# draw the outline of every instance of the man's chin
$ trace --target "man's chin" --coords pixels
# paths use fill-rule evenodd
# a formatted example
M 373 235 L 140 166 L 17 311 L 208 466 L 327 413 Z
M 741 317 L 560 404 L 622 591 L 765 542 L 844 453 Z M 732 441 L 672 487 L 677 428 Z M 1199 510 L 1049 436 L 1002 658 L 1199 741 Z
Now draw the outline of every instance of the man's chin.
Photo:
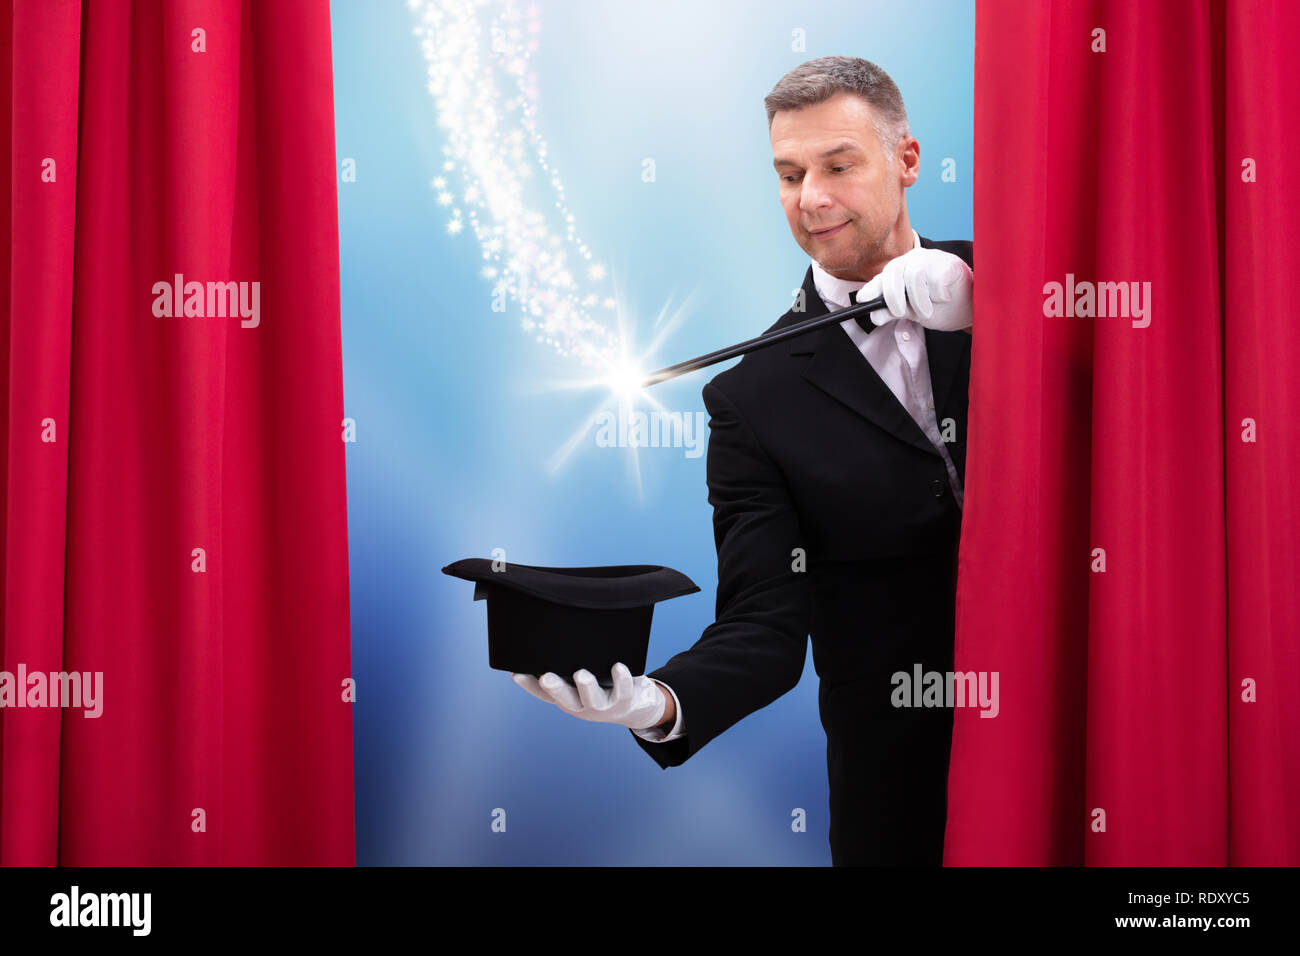
M 823 271 L 837 277 L 844 277 L 839 274 L 856 272 L 859 260 L 855 257 L 841 255 L 829 257 L 813 257 Z

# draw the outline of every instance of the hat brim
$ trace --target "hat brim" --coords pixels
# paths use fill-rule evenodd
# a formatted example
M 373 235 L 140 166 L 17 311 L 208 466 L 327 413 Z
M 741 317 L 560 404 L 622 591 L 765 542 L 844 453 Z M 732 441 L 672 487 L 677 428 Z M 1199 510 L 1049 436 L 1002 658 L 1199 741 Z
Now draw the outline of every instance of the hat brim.
M 580 608 L 599 609 L 622 609 L 650 606 L 657 602 L 699 591 L 699 587 L 687 576 L 672 568 L 650 565 L 599 566 L 591 567 L 550 567 L 505 563 L 501 570 L 493 570 L 494 560 L 468 557 L 442 568 L 443 573 L 473 582 L 504 587 L 544 600 Z

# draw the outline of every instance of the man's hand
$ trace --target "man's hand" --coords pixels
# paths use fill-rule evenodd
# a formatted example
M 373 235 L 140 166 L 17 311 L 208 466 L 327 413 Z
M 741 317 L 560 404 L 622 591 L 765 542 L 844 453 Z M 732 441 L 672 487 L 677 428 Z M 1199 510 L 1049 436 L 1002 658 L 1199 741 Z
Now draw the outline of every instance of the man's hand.
M 883 294 L 887 307 L 870 312 L 871 321 L 878 326 L 900 318 L 907 318 L 924 327 L 942 331 L 969 330 L 973 322 L 973 272 L 959 256 L 940 250 L 917 247 L 907 253 L 888 262 L 880 274 L 871 280 L 856 293 L 856 302 L 864 302 Z
M 672 706 L 671 697 L 652 679 L 642 676 L 633 676 L 624 664 L 616 662 L 611 672 L 614 687 L 607 692 L 589 671 L 581 669 L 573 674 L 573 686 L 556 674 L 549 672 L 539 678 L 525 674 L 512 674 L 513 679 L 522 688 L 543 701 L 554 704 L 573 716 L 590 721 L 619 724 L 634 729 L 648 729 L 675 717 L 675 713 L 666 713 Z

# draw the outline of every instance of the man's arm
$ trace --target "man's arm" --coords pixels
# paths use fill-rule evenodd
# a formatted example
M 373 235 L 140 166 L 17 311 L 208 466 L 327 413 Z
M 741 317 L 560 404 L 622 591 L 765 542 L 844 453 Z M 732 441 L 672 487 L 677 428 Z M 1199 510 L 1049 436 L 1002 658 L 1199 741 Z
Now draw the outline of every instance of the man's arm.
M 716 619 L 693 646 L 648 675 L 672 688 L 687 726 L 685 737 L 665 742 L 653 742 L 633 733 L 634 740 L 663 767 L 679 765 L 733 724 L 794 688 L 802 674 L 811 616 L 811 585 L 806 571 L 793 571 L 794 548 L 806 548 L 785 478 L 760 445 L 750 427 L 721 390 L 711 382 L 703 388 L 703 398 L 710 415 L 707 472 L 709 499 L 714 509 L 714 533 L 718 559 Z
M 684 735 L 685 728 L 680 709 L 677 705 L 675 693 L 668 685 L 655 681 L 664 701 L 664 716 L 653 728 L 643 729 L 630 728 L 636 736 L 646 741 L 658 743 L 677 739 Z

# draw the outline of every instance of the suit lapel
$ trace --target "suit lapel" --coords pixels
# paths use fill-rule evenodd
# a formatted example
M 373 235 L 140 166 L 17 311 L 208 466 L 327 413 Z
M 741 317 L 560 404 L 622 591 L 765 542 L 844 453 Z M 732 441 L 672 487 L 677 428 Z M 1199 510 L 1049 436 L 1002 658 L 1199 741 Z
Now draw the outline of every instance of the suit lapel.
M 854 411 L 904 442 L 936 455 L 937 451 L 913 418 L 840 326 L 833 324 L 812 333 L 791 339 L 789 349 L 791 356 L 812 355 L 802 371 L 803 378 Z M 966 344 L 952 334 L 926 329 L 926 348 L 936 409 L 941 416 L 957 373 Z M 817 292 L 811 267 L 807 270 L 802 288 L 805 311 L 788 311 L 774 327 L 778 329 L 795 322 L 827 314 L 828 310 Z M 930 243 L 923 238 L 922 245 L 930 248 Z

